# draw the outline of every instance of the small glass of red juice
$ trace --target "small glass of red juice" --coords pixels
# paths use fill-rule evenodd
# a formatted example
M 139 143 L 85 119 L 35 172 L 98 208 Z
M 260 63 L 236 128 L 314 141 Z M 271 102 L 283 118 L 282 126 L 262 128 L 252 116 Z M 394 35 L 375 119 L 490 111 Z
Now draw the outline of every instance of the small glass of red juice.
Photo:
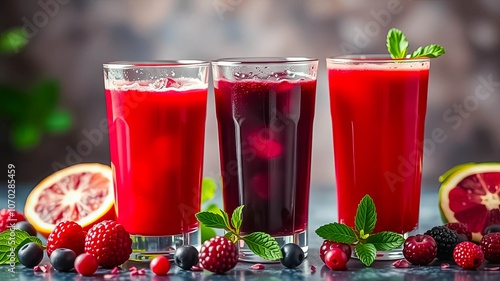
M 307 253 L 308 249 L 307 238 L 308 210 L 313 122 L 315 107 L 316 83 L 318 60 L 309 58 L 237 58 L 233 59 L 219 59 L 212 62 L 214 82 L 217 120 L 218 124 L 224 208 L 230 215 L 238 205 L 244 205 L 241 233 L 246 234 L 257 231 L 266 232 L 276 238 L 279 244 L 296 243 Z M 251 252 L 245 244 L 240 242 L 240 260 L 252 262 L 267 262 Z
M 115 195 L 115 208 L 118 222 L 131 234 L 133 251 L 130 260 L 148 261 L 158 255 L 165 255 L 171 259 L 176 248 L 185 244 L 200 246 L 200 229 L 195 214 L 200 211 L 201 189 L 209 63 L 203 61 L 183 60 L 178 61 L 126 62 L 121 61 L 104 64 L 104 76 L 111 158 Z
M 378 216 L 374 232 L 389 231 L 399 233 L 404 236 L 417 229 L 418 224 L 422 168 L 424 127 L 426 111 L 428 82 L 430 61 L 426 58 L 395 60 L 380 56 L 348 56 L 327 59 L 334 148 L 337 195 L 339 221 L 353 227 L 357 206 L 364 195 L 368 194 L 373 198 Z M 389 260 L 403 258 L 401 249 L 377 253 L 377 260 Z

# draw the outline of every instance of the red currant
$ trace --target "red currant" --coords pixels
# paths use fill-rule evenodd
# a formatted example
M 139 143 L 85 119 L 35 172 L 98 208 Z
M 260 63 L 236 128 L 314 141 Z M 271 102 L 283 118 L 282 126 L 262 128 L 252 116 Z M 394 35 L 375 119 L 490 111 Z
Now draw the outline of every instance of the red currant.
M 150 269 L 157 275 L 166 275 L 170 269 L 171 266 L 169 260 L 164 256 L 159 256 L 155 258 L 150 262 Z
M 339 248 L 334 248 L 326 253 L 325 258 L 325 263 L 330 269 L 335 270 L 342 270 L 346 269 L 346 265 L 348 260 L 347 256 L 343 250 Z
M 82 253 L 84 254 L 81 254 L 76 258 L 74 263 L 74 267 L 78 273 L 84 276 L 91 276 L 94 274 L 98 267 L 98 263 L 96 258 L 92 255 L 87 253 Z
M 325 262 L 325 257 L 326 253 L 334 248 L 339 248 L 341 249 L 346 253 L 348 260 L 350 259 L 352 252 L 351 246 L 347 244 L 332 242 L 334 241 L 324 240 L 324 241 L 320 248 L 320 257 L 323 262 Z

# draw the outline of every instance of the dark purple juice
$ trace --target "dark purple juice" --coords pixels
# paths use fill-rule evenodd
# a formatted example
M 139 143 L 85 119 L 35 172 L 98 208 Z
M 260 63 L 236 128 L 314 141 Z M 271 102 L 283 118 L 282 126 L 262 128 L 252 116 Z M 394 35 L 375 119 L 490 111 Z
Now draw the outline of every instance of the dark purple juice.
M 244 204 L 242 232 L 264 231 L 274 236 L 287 236 L 307 230 L 308 207 L 312 136 L 315 101 L 316 81 L 311 79 L 295 81 L 267 81 L 247 80 L 235 81 L 221 80 L 215 81 L 216 110 L 219 132 L 220 155 L 223 185 L 224 208 L 230 215 L 237 206 Z

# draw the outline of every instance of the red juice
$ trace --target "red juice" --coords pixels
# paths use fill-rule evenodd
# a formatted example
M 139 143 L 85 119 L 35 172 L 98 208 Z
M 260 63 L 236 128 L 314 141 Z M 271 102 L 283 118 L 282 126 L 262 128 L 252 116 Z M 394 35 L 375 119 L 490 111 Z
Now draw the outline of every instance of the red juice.
M 117 221 L 124 226 L 126 230 L 132 234 L 148 236 L 157 236 L 174 235 L 191 232 L 199 226 L 194 214 L 200 211 L 200 194 L 202 171 L 207 90 L 201 86 L 197 88 L 179 89 L 170 88 L 157 90 L 144 86 L 127 88 L 106 90 L 106 96 L 112 166 L 114 174 L 115 196 L 115 208 L 117 212 Z
M 316 81 L 310 78 L 293 81 L 286 80 L 277 81 L 242 80 L 238 81 L 218 80 L 214 81 L 216 104 L 216 110 L 219 132 L 220 156 L 223 184 L 224 210 L 230 214 L 238 206 L 244 204 L 242 232 L 264 231 L 274 236 L 284 236 L 305 231 L 307 227 L 312 137 L 316 85 Z
M 359 64 L 350 65 L 329 63 L 328 71 L 333 132 L 339 221 L 354 227 L 354 218 L 358 204 L 364 195 L 369 194 L 375 202 L 378 218 L 375 231 L 391 231 L 403 234 L 416 229 L 418 224 L 422 167 L 422 148 L 426 110 L 429 69 L 428 62 L 389 63 L 385 64 Z

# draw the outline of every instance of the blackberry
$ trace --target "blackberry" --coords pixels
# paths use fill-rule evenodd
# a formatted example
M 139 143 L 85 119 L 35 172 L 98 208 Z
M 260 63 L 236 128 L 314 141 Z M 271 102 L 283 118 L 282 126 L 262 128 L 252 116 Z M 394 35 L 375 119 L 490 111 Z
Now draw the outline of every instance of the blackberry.
M 458 237 L 455 231 L 451 230 L 444 226 L 437 226 L 425 232 L 426 235 L 433 237 L 436 242 L 437 246 L 437 258 L 443 260 L 451 260 L 453 257 L 453 251 L 455 247 L 458 243 Z

